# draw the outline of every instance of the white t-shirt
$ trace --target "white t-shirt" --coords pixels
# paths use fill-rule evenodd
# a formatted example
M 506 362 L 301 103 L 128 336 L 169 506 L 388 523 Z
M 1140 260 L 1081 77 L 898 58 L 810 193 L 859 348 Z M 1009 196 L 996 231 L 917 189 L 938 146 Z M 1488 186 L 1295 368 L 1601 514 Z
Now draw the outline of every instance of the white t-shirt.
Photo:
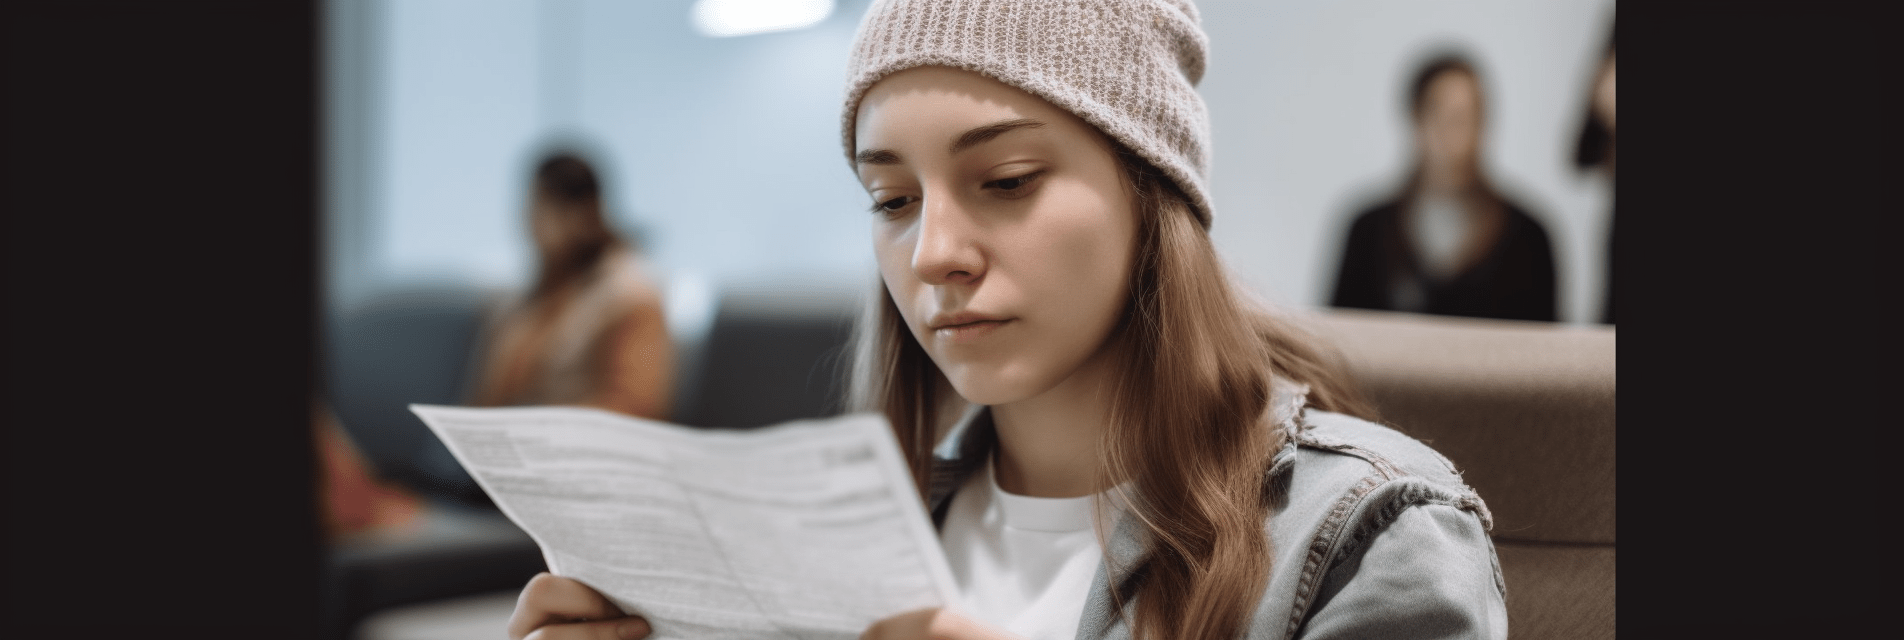
M 1009 494 L 998 487 L 990 461 L 953 496 L 940 538 L 961 594 L 961 612 L 1030 640 L 1070 640 L 1074 638 L 1093 579 L 1102 559 L 1102 547 L 1092 520 L 1101 501 L 1105 512 L 1104 531 L 1107 536 L 1119 510 L 1111 500 L 1099 500 L 1092 496 L 1072 498 L 1042 498 Z
M 1457 269 L 1464 252 L 1472 240 L 1471 236 L 1477 232 L 1474 215 L 1467 203 L 1449 197 L 1425 194 L 1418 199 L 1414 209 L 1414 224 L 1404 225 L 1410 232 L 1410 240 L 1427 275 L 1438 282 L 1446 282 L 1458 275 Z

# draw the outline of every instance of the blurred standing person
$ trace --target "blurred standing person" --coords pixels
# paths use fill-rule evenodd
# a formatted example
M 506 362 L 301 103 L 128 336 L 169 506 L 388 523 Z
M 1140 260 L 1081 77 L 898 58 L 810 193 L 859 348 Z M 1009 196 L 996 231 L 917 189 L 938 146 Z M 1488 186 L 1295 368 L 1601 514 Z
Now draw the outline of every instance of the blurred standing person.
M 586 405 L 650 419 L 668 419 L 673 382 L 673 354 L 657 288 L 649 279 L 634 248 L 615 233 L 605 219 L 601 187 L 593 167 L 573 153 L 554 153 L 539 164 L 527 217 L 538 255 L 538 273 L 526 294 L 508 304 L 486 327 L 481 367 L 471 404 L 482 406 L 525 405 Z
M 1610 190 L 1615 192 L 1616 141 L 1615 132 L 1615 30 L 1610 28 L 1607 43 L 1589 89 L 1589 102 L 1584 123 L 1574 152 L 1574 164 L 1582 173 L 1604 167 Z M 1601 322 L 1614 325 L 1614 285 L 1616 273 L 1613 263 L 1617 252 L 1617 197 L 1608 212 L 1607 249 L 1605 260 L 1605 297 Z
M 1550 242 L 1544 229 L 1524 208 L 1500 196 L 1481 169 L 1480 154 L 1486 111 L 1484 91 L 1475 66 L 1464 55 L 1448 54 L 1432 58 L 1414 75 L 1408 101 L 1417 155 L 1416 166 L 1397 198 L 1359 214 L 1353 221 L 1342 256 L 1331 302 L 1331 306 L 1521 320 L 1550 321 L 1556 320 L 1556 279 Z

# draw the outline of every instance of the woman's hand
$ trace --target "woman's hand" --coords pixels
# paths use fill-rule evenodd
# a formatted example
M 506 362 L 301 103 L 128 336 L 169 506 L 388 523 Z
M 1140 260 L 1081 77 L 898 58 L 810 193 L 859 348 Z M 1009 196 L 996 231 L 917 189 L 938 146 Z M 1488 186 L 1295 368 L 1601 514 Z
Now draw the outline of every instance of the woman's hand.
M 1014 635 L 948 609 L 934 608 L 917 610 L 900 614 L 875 622 L 862 633 L 859 640 L 1021 640 Z
M 647 637 L 651 632 L 649 622 L 638 616 L 627 616 L 598 592 L 580 582 L 543 572 L 533 577 L 521 594 L 507 627 L 511 640 L 636 640 Z

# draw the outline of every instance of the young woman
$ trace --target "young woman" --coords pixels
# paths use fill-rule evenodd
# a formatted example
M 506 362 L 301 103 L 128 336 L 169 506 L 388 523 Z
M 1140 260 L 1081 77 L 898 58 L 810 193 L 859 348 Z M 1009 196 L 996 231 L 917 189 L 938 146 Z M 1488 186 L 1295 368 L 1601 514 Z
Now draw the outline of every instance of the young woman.
M 889 417 L 931 511 L 963 596 L 952 607 L 899 614 L 869 626 L 866 638 L 1072 638 L 1505 637 L 1504 594 L 1482 503 L 1442 458 L 1415 440 L 1357 417 L 1370 414 L 1310 340 L 1244 303 L 1233 291 L 1208 236 L 1207 125 L 1194 86 L 1203 69 L 1204 40 L 1192 5 L 1162 0 L 1012 3 L 950 0 L 875 3 L 859 31 L 844 109 L 844 143 L 872 203 L 871 233 L 883 286 L 862 327 L 854 400 Z M 528 584 L 509 627 L 513 638 L 636 638 L 649 630 L 581 583 L 544 574 Z
M 1416 166 L 1398 194 L 1391 200 L 1355 215 L 1342 251 L 1331 301 L 1331 306 L 1463 316 L 1552 322 L 1557 319 L 1556 271 L 1549 236 L 1534 214 L 1497 191 L 1482 168 L 1481 153 L 1487 106 L 1481 76 L 1465 55 L 1450 53 L 1430 57 L 1413 76 L 1406 104 L 1414 130 Z
M 478 406 L 535 405 L 587 405 L 651 419 L 668 419 L 672 389 L 672 345 L 666 328 L 658 291 L 642 270 L 635 252 L 611 229 L 604 214 L 600 184 L 593 167 L 576 155 L 556 152 L 543 160 L 537 168 L 529 212 L 529 225 L 537 251 L 538 269 L 535 281 L 525 295 L 507 305 L 485 329 L 483 358 L 471 401 Z

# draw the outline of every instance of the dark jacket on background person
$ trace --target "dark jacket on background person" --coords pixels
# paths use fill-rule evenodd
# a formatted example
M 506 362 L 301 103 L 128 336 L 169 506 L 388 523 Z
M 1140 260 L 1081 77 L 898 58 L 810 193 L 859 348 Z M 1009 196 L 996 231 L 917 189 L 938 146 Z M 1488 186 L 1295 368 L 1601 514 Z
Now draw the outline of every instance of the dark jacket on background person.
M 1557 319 L 1556 274 L 1548 234 L 1524 209 L 1510 202 L 1503 202 L 1507 218 L 1498 238 L 1480 260 L 1444 283 L 1429 277 L 1401 228 L 1401 202 L 1386 203 L 1359 214 L 1353 222 L 1340 261 L 1330 306 L 1516 320 L 1553 321 Z M 1396 293 L 1414 287 L 1416 295 L 1399 297 Z

